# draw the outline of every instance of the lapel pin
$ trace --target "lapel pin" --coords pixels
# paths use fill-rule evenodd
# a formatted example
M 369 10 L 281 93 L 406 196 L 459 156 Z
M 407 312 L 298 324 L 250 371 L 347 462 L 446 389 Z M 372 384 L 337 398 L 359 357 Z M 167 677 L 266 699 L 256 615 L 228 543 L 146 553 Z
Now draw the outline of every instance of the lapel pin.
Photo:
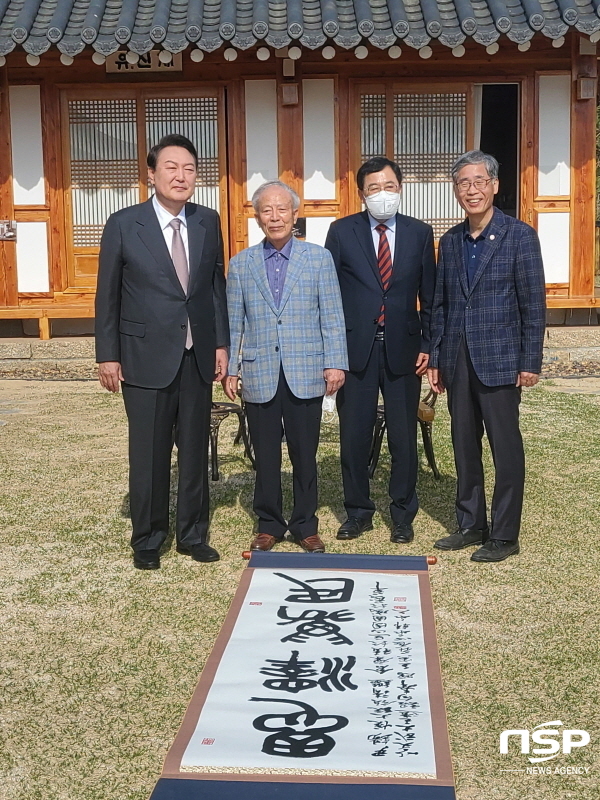
M 493 234 L 489 236 L 490 240 L 494 240 L 495 239 L 495 235 Z

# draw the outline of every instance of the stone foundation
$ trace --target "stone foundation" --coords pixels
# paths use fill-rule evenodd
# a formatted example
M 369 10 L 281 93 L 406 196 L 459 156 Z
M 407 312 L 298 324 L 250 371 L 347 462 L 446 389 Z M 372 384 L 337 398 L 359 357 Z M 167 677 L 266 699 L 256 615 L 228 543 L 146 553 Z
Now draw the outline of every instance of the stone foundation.
M 94 341 L 92 337 L 54 339 L 47 341 L 35 339 L 0 339 L 0 378 L 57 379 L 70 380 L 93 379 L 97 378 L 94 350 Z
M 58 379 L 69 380 L 87 380 L 96 378 L 96 369 L 93 337 L 70 337 L 41 341 L 37 339 L 0 339 L 0 378 Z M 581 365 L 600 374 L 600 326 L 558 327 L 547 327 L 544 352 L 545 365 L 553 372 L 576 365 Z

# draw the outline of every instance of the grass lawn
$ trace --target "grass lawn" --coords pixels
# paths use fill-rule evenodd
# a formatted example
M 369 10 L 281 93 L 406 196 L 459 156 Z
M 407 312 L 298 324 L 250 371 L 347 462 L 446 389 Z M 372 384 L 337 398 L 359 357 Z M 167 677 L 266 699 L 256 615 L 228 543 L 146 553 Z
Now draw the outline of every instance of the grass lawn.
M 151 792 L 245 565 L 240 556 L 250 541 L 253 475 L 240 447 L 233 447 L 234 419 L 221 427 L 221 481 L 212 485 L 212 541 L 223 557 L 217 565 L 200 565 L 176 554 L 170 541 L 159 572 L 134 571 L 128 541 L 126 425 L 121 398 L 108 395 L 93 383 L 0 381 L 0 699 L 0 799 L 14 800 L 145 800 Z M 543 387 L 527 391 L 521 410 L 529 466 L 521 554 L 496 566 L 470 563 L 470 550 L 439 555 L 439 563 L 430 569 L 458 800 L 598 800 L 600 794 L 599 602 L 600 398 L 561 394 Z M 336 426 L 324 426 L 320 451 L 321 534 L 330 552 L 431 554 L 433 542 L 453 527 L 454 470 L 445 402 L 439 403 L 433 439 L 443 479 L 435 481 L 423 457 L 418 483 L 421 503 L 414 543 L 400 548 L 390 543 L 386 493 L 389 462 L 385 449 L 372 487 L 378 508 L 374 531 L 353 542 L 337 542 L 333 536 L 343 515 Z M 589 746 L 546 763 L 552 766 L 586 766 L 588 775 L 526 775 L 527 760 L 512 743 L 510 756 L 499 756 L 497 740 L 502 729 L 528 729 L 551 720 L 561 720 L 567 728 L 586 728 L 593 740 Z M 287 506 L 291 489 L 289 463 L 283 463 Z

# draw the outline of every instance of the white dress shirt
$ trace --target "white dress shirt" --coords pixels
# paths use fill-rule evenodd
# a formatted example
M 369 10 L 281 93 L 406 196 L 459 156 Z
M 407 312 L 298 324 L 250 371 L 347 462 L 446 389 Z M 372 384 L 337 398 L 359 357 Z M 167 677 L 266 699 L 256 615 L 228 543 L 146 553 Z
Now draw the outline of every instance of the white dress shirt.
M 187 222 L 185 214 L 185 205 L 179 214 L 175 217 L 159 203 L 155 195 L 152 198 L 153 207 L 157 216 L 169 253 L 172 255 L 172 248 L 173 230 L 170 224 L 172 220 L 177 218 L 181 220 L 180 231 L 184 246 L 188 263 L 188 271 L 189 269 L 189 256 L 188 239 Z
M 376 258 L 378 254 L 380 237 L 379 232 L 377 232 L 376 227 L 381 224 L 385 224 L 388 228 L 386 234 L 388 241 L 393 262 L 395 250 L 396 226 L 396 215 L 382 223 L 383 222 L 374 219 L 369 212 L 368 216 L 371 228 Z

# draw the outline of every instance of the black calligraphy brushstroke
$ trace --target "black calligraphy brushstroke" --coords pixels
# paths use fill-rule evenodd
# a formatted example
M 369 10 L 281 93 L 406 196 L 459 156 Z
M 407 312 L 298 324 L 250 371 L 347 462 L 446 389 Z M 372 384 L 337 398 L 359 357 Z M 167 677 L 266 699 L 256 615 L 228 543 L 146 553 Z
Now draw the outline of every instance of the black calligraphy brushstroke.
M 311 758 L 325 756 L 335 747 L 336 741 L 328 733 L 342 729 L 348 725 L 348 718 L 337 715 L 319 715 L 315 708 L 308 704 L 293 700 L 251 697 L 250 701 L 284 703 L 297 706 L 302 710 L 285 714 L 267 714 L 256 718 L 253 722 L 253 727 L 258 730 L 270 733 L 263 741 L 262 752 L 269 755 L 297 758 Z M 314 727 L 319 720 L 333 720 L 332 723 Z M 283 721 L 274 725 L 267 724 L 274 719 Z M 299 726 L 304 729 L 295 730 Z M 300 721 L 303 716 L 305 721 Z
M 304 610 L 299 616 L 293 617 L 288 614 L 286 606 L 280 606 L 276 616 L 285 621 L 276 624 L 283 625 L 299 622 L 295 632 L 281 639 L 281 642 L 291 641 L 300 643 L 305 642 L 310 638 L 325 638 L 332 644 L 336 645 L 347 644 L 352 645 L 353 641 L 341 634 L 341 628 L 335 623 L 354 621 L 355 617 L 349 610 L 341 610 L 328 613 L 317 609 Z
M 342 692 L 347 689 L 356 690 L 357 686 L 353 684 L 351 671 L 356 663 L 356 657 L 348 656 L 345 666 L 342 658 L 322 658 L 323 666 L 321 670 L 322 678 L 314 679 L 319 673 L 313 666 L 316 661 L 302 661 L 298 659 L 299 651 L 293 651 L 288 661 L 267 659 L 269 666 L 261 667 L 260 673 L 270 678 L 262 683 L 267 688 L 277 691 L 284 691 L 296 694 L 301 691 L 319 687 L 324 691 L 330 692 L 334 689 Z
M 261 674 L 271 677 L 262 683 L 268 689 L 297 693 L 307 689 L 314 688 L 318 685 L 318 681 L 310 678 L 319 674 L 312 666 L 315 661 L 298 661 L 299 651 L 293 651 L 289 661 L 266 659 L 271 666 L 259 669 Z
M 345 667 L 343 664 L 343 659 L 337 657 L 333 659 L 327 658 L 323 658 L 323 666 L 322 673 L 326 676 L 318 680 L 319 685 L 324 691 L 331 692 L 332 688 L 338 691 L 345 691 L 345 689 L 355 690 L 359 687 L 352 683 L 351 669 L 355 666 L 356 660 L 355 656 L 348 656 Z M 340 672 L 345 673 L 340 676 Z
M 351 599 L 354 587 L 354 580 L 347 578 L 328 578 L 310 579 L 305 582 L 281 573 L 275 572 L 274 574 L 296 584 L 299 588 L 290 589 L 291 593 L 286 599 L 287 602 L 306 603 L 318 604 L 321 603 L 334 603 L 347 602 Z M 318 587 L 310 585 L 319 583 L 342 584 L 338 588 Z

